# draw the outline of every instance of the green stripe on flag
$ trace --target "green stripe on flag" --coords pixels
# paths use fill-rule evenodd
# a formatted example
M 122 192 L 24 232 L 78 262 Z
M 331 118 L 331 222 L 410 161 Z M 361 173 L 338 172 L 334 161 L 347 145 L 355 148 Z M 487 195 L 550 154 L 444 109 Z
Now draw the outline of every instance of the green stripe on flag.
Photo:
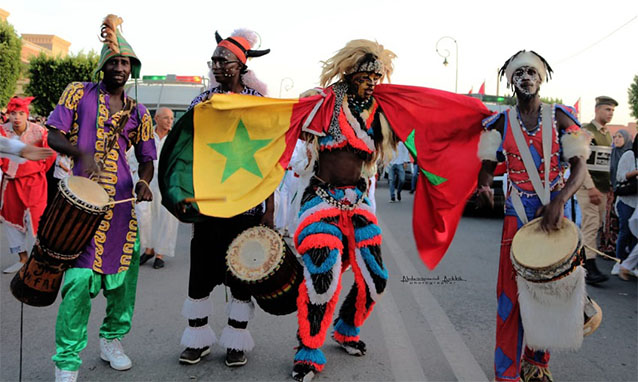
M 404 143 L 406 147 L 416 162 L 417 155 L 417 152 L 415 144 L 415 130 L 413 129 L 406 139 Z
M 434 185 L 437 186 L 447 181 L 447 179 L 440 176 L 434 174 L 423 169 L 421 169 L 421 170 L 429 181 Z

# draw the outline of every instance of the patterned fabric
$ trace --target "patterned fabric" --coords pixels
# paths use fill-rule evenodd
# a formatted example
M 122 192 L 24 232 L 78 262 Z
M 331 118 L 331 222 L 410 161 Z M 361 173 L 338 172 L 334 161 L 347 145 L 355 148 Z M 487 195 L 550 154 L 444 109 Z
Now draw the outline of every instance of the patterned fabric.
M 344 95 L 346 88 L 343 83 L 334 84 L 331 88 L 335 93 L 336 98 L 335 105 L 335 113 L 328 130 L 328 134 L 324 136 L 319 137 L 319 151 L 338 149 L 347 147 L 369 155 L 373 154 L 375 150 L 374 132 L 372 126 L 373 121 L 378 117 L 378 104 L 374 99 L 371 107 L 367 110 L 360 112 L 353 112 L 348 102 L 348 97 Z
M 326 362 L 324 355 L 320 350 L 331 322 L 341 288 L 342 272 L 352 265 L 355 283 L 342 304 L 335 326 L 334 338 L 340 342 L 359 341 L 359 329 L 363 324 L 385 288 L 388 275 L 381 258 L 381 231 L 365 194 L 367 182 L 362 178 L 356 186 L 334 188 L 322 183 L 313 177 L 304 194 L 299 214 L 300 220 L 294 239 L 296 248 L 303 260 L 304 280 L 299 289 L 299 296 L 297 301 L 300 345 L 294 359 L 296 363 L 308 364 L 318 371 L 322 370 Z
M 497 152 L 497 160 L 507 162 L 507 172 L 509 183 L 513 188 L 517 190 L 523 199 L 537 197 L 513 136 L 510 132 L 512 127 L 509 118 L 509 109 L 484 120 L 483 124 L 486 130 L 495 129 L 495 123 L 500 117 L 504 117 L 504 130 L 501 144 Z M 564 171 L 564 165 L 561 161 L 562 150 L 560 140 L 563 134 L 577 133 L 579 124 L 577 120 L 571 113 L 570 109 L 561 105 L 553 104 L 552 109 L 552 140 L 550 172 L 550 190 L 559 191 L 564 185 L 563 175 Z M 542 182 L 544 178 L 545 166 L 543 162 L 542 130 L 549 127 L 540 124 L 539 128 L 532 133 L 522 128 L 526 142 L 530 148 L 531 154 Z M 569 128 L 569 131 L 556 129 L 557 123 L 555 116 L 557 108 L 562 111 L 574 121 L 575 125 Z M 516 216 L 509 194 L 512 191 L 510 188 L 506 202 L 506 215 Z
M 105 153 L 106 143 L 113 133 L 116 124 L 122 116 L 122 111 L 112 114 L 109 110 L 109 95 L 106 91 L 103 83 L 87 83 L 75 82 L 68 85 L 47 121 L 48 125 L 64 133 L 71 143 L 83 151 L 93 153 L 96 161 L 104 160 L 104 167 L 97 181 L 115 201 L 133 197 L 133 181 L 126 154 L 127 149 L 133 146 L 137 160 L 140 164 L 157 159 L 150 114 L 143 105 L 138 104 L 133 110 L 113 149 L 109 153 Z M 89 268 L 99 273 L 108 274 L 123 272 L 129 268 L 137 233 L 137 221 L 134 210 L 134 202 L 114 205 L 107 213 L 94 237 L 73 266 L 81 268 Z M 73 166 L 73 175 L 82 175 L 79 166 Z M 132 98 L 127 98 L 127 102 L 132 102 Z

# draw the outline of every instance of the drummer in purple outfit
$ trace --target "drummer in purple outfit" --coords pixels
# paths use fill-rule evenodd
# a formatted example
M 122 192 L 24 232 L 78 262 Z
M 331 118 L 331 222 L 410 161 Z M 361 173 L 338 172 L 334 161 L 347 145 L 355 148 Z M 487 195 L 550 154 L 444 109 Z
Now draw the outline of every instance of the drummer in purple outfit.
M 153 161 L 156 157 L 151 118 L 146 108 L 125 95 L 124 86 L 130 75 L 139 78 L 141 63 L 118 29 L 122 19 L 110 14 L 104 21 L 101 34 L 104 44 L 95 77 L 104 76 L 98 83 L 74 82 L 68 85 L 47 122 L 50 147 L 73 158 L 73 176 L 91 176 L 104 188 L 110 197 L 116 201 L 131 198 L 134 190 L 138 201 L 152 201 L 152 194 L 148 185 L 153 175 Z M 126 370 L 133 365 L 124 352 L 120 340 L 130 329 L 134 307 L 139 261 L 139 251 L 134 251 L 137 235 L 137 224 L 133 201 L 114 205 L 107 213 L 91 241 L 83 251 L 72 268 L 65 272 L 64 283 L 61 289 L 62 301 L 59 308 L 56 326 L 56 353 L 52 358 L 55 364 L 56 381 L 76 381 L 81 362 L 79 354 L 86 346 L 91 301 L 102 289 L 107 300 L 106 315 L 99 332 L 101 356 L 113 369 Z M 139 181 L 134 186 L 125 152 L 133 145 L 139 164 Z M 108 151 L 109 141 L 117 135 L 116 141 Z

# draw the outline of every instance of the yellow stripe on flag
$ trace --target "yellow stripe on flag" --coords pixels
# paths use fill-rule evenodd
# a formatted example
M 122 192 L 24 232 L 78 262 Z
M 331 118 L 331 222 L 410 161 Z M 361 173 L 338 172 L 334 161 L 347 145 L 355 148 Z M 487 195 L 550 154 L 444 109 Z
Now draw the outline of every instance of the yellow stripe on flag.
M 241 213 L 257 205 L 266 199 L 278 187 L 285 171 L 278 163 L 286 147 L 285 137 L 289 128 L 293 107 L 299 101 L 295 99 L 279 99 L 242 95 L 216 94 L 208 101 L 199 104 L 194 108 L 193 123 L 193 183 L 195 199 L 226 197 L 225 202 L 197 201 L 200 212 L 208 216 L 230 217 Z

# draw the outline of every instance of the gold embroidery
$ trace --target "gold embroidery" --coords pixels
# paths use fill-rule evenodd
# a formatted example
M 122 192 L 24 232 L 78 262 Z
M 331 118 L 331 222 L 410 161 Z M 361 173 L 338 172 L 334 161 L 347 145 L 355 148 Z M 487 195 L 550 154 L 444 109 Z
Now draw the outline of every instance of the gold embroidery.
M 147 109 L 142 118 L 141 129 L 141 140 L 143 141 L 147 141 L 151 139 L 152 137 L 152 123 L 150 114 Z M 139 135 L 140 137 L 139 133 L 137 137 L 138 141 L 134 143 L 139 143 Z
M 77 106 L 80 100 L 84 94 L 84 85 L 80 82 L 71 82 L 65 89 L 57 105 L 64 105 L 67 109 L 72 110 L 77 110 Z

